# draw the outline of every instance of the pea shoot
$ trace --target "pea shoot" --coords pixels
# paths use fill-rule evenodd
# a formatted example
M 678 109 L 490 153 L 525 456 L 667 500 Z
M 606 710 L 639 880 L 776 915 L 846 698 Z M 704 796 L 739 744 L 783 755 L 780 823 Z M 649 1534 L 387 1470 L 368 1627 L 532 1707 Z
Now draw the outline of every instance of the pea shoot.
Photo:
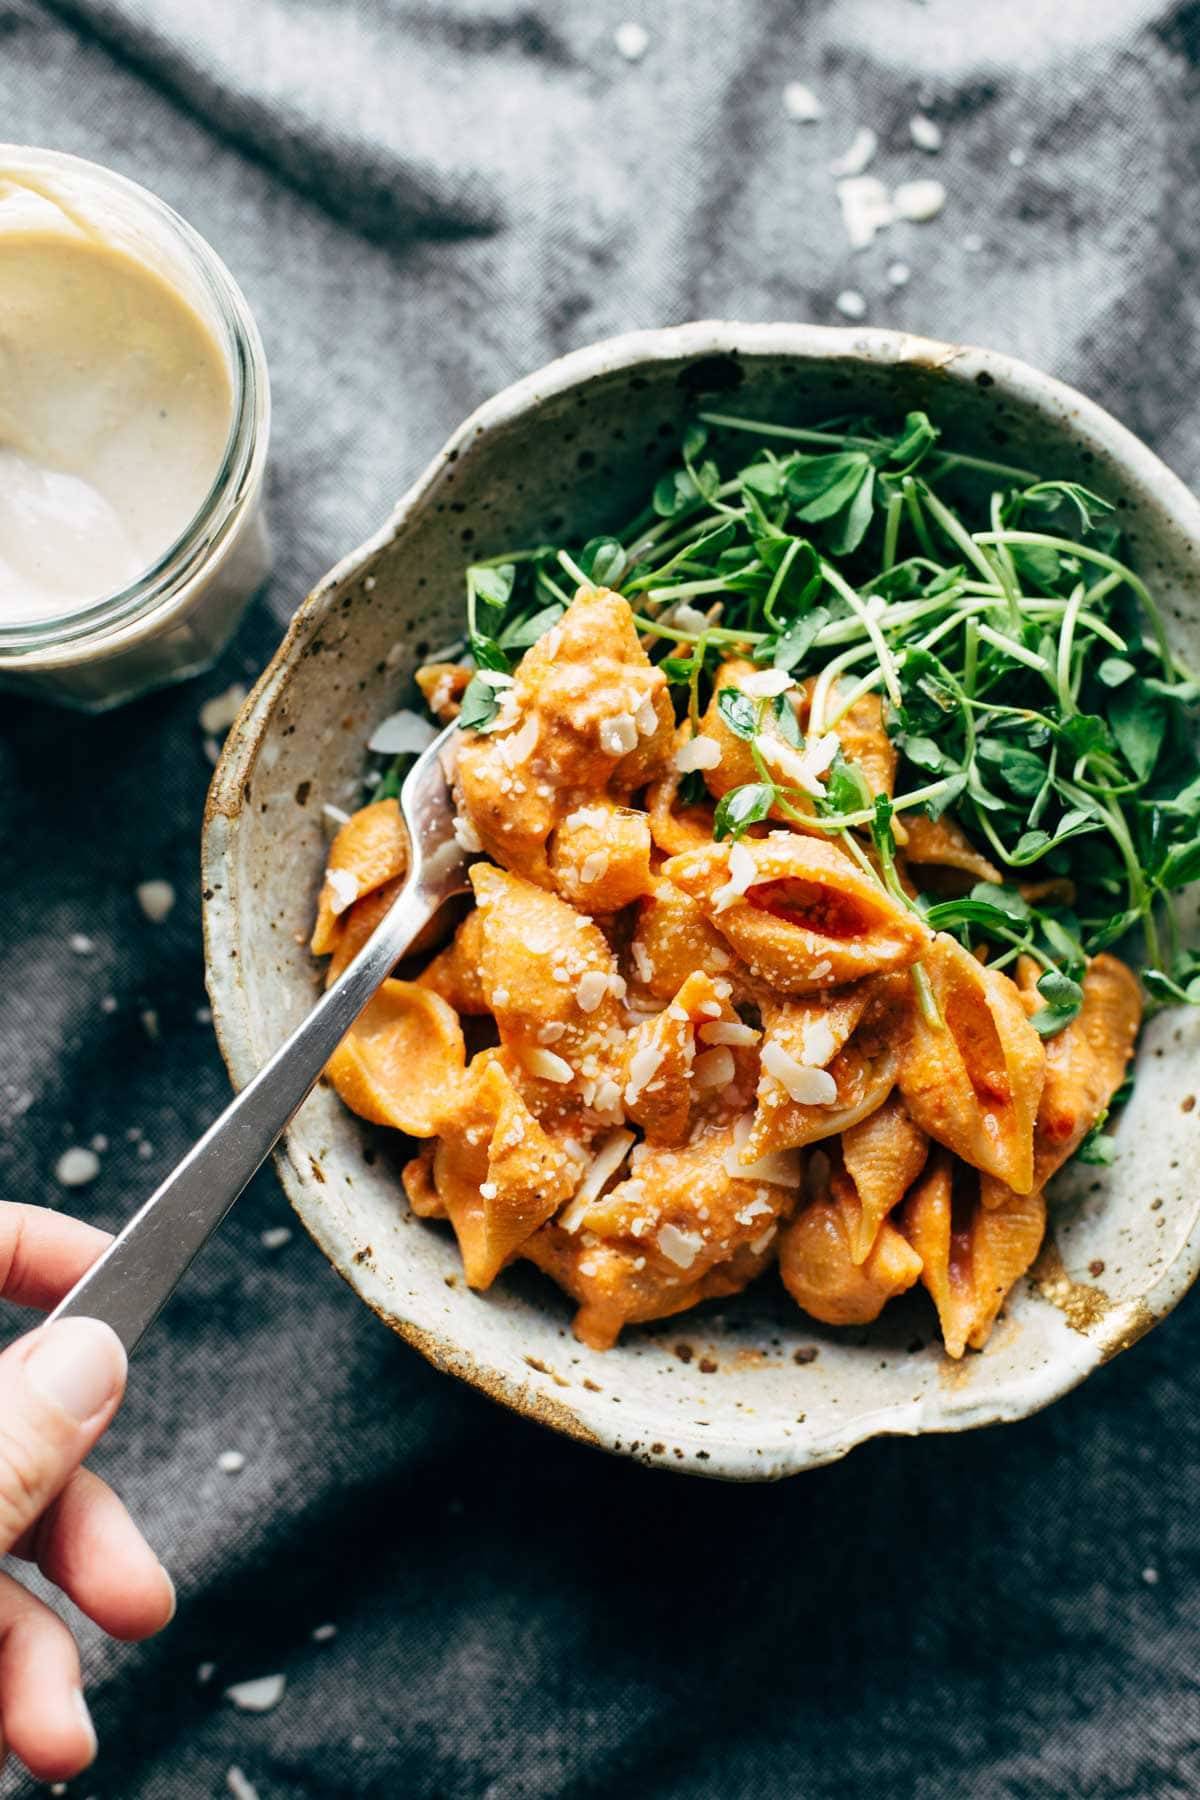
M 735 839 L 764 819 L 803 816 L 806 829 L 826 831 L 905 903 L 970 947 L 984 940 L 1000 968 L 1027 954 L 1041 969 L 1036 1029 L 1050 1037 L 1078 1014 L 1086 958 L 1140 931 L 1147 991 L 1159 1001 L 1200 1003 L 1200 955 L 1183 948 L 1175 895 L 1200 875 L 1200 787 L 1192 726 L 1200 685 L 1173 649 L 1153 591 L 1125 559 L 1113 502 L 1077 483 L 954 451 L 925 413 L 913 412 L 891 433 L 862 418 L 809 428 L 704 411 L 684 434 L 677 463 L 655 483 L 644 510 L 623 529 L 576 547 L 536 546 L 474 565 L 467 573 L 468 644 L 479 672 L 464 695 L 462 722 L 485 731 L 497 721 L 497 691 L 485 674 L 506 673 L 561 614 L 580 581 L 620 591 L 694 728 L 715 690 L 723 723 L 751 749 L 757 779 L 724 794 L 715 810 L 714 836 Z M 916 814 L 953 817 L 1004 879 L 977 883 L 963 896 L 911 895 L 897 872 L 895 822 Z M 838 749 L 813 785 L 788 780 L 797 763 L 772 744 L 808 758 L 866 694 L 879 694 L 899 764 L 893 798 L 875 797 L 862 769 Z M 721 661 L 735 654 L 812 686 L 805 738 L 785 695 L 754 700 L 721 679 Z

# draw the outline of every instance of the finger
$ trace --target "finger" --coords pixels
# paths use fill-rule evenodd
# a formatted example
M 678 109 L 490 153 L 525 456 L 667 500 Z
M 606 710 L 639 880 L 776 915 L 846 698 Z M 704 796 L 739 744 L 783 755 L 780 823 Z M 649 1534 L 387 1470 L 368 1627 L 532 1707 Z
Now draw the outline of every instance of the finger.
M 97 1320 L 70 1317 L 38 1328 L 0 1353 L 0 1553 L 14 1545 L 62 1489 L 112 1418 L 123 1394 L 126 1370 L 126 1352 L 111 1328 Z
M 0 1573 L 0 1719 L 5 1743 L 40 1781 L 67 1780 L 89 1765 L 96 1754 L 96 1736 L 82 1695 L 79 1656 L 69 1631 L 53 1612 L 9 1577 Z
M 48 1310 L 60 1300 L 101 1255 L 111 1241 L 109 1233 L 51 1209 L 16 1203 L 0 1203 L 0 1295 L 17 1304 Z
M 170 1578 L 113 1490 L 89 1469 L 79 1469 L 33 1527 L 13 1547 L 14 1554 L 36 1562 L 42 1572 L 111 1637 L 136 1641 L 160 1631 L 175 1614 L 175 1592 Z

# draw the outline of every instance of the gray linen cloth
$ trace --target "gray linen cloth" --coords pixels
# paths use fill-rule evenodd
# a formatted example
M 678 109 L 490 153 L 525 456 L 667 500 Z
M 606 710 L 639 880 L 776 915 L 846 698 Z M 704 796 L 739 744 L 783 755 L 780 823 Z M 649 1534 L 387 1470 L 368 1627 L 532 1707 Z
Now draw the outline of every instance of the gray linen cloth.
M 459 417 L 502 384 L 565 349 L 627 327 L 705 316 L 835 320 L 838 294 L 860 291 L 868 319 L 1014 350 L 1092 392 L 1194 479 L 1200 465 L 1197 328 L 1200 7 L 1141 0 L 587 0 L 346 0 L 0 0 L 0 136 L 76 150 L 139 178 L 183 211 L 227 258 L 257 312 L 274 374 L 275 424 L 270 484 L 279 557 L 273 582 L 212 674 L 97 722 L 0 701 L 0 1190 L 116 1225 L 180 1155 L 228 1094 L 203 1007 L 195 856 L 208 767 L 196 714 L 203 699 L 257 671 L 304 590 L 375 525 Z M 770 1491 L 682 1484 L 559 1441 L 430 1370 L 358 1304 L 302 1233 L 270 1252 L 259 1235 L 289 1217 L 270 1173 L 235 1211 L 136 1360 L 127 1406 L 95 1462 L 120 1488 L 180 1584 L 179 1619 L 150 1646 L 112 1646 L 81 1630 L 103 1753 L 72 1793 L 101 1800 L 193 1800 L 223 1794 L 236 1765 L 264 1799 L 787 1796 L 1168 1799 L 1200 1787 L 1200 1546 L 1194 1304 L 1046 1415 L 992 1434 L 869 1445 L 843 1464 Z M 896 226 L 857 256 L 846 245 L 828 166 L 862 125 L 876 130 L 883 179 L 940 178 L 948 201 L 931 223 Z M 279 1671 L 288 1687 L 274 1711 L 250 1717 L 222 1699 L 229 1683 Z M 107 1137 L 99 1178 L 68 1194 L 52 1175 L 64 1147 Z M 180 896 L 165 924 L 145 921 L 133 888 L 161 876 Z M 786 117 L 782 89 L 804 79 L 826 108 L 816 125 Z M 941 152 L 916 149 L 907 122 L 922 109 L 943 127 Z M 613 33 L 629 19 L 649 33 L 640 61 L 620 54 Z M 3 1793 L 35 1791 L 10 1770 Z

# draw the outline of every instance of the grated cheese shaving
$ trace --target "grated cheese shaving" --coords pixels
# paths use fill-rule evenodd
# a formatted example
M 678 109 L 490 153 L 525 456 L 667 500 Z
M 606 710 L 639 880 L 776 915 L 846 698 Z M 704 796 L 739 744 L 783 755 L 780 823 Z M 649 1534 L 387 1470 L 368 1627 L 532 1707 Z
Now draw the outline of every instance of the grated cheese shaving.
M 599 1144 L 573 1196 L 557 1221 L 566 1232 L 573 1233 L 578 1229 L 588 1209 L 623 1163 L 634 1140 L 634 1133 L 624 1128 L 613 1132 Z
M 558 1084 L 565 1084 L 572 1081 L 574 1074 L 572 1067 L 565 1059 L 554 1052 L 540 1047 L 524 1049 L 522 1059 L 528 1071 L 534 1075 Z
M 827 1106 L 836 1103 L 838 1096 L 836 1083 L 827 1070 L 803 1065 L 777 1042 L 769 1041 L 762 1050 L 762 1068 L 787 1091 L 794 1102 L 803 1105 Z
M 702 1053 L 696 1058 L 693 1067 L 696 1083 L 699 1088 L 726 1087 L 735 1077 L 736 1070 L 731 1050 L 723 1045 Z
M 698 1036 L 705 1044 L 741 1047 L 749 1047 L 757 1042 L 761 1034 L 753 1028 L 739 1021 L 727 1021 L 721 1020 L 703 1025 L 699 1028 Z
M 741 692 L 754 698 L 772 698 L 794 687 L 795 683 L 793 677 L 785 670 L 771 668 L 757 671 L 743 678 L 740 683 Z
M 345 870 L 331 869 L 326 872 L 325 882 L 330 892 L 330 910 L 335 917 L 346 911 L 359 897 L 359 884 L 357 876 L 351 871 Z
M 608 976 L 602 971 L 588 971 L 581 976 L 575 990 L 577 1003 L 582 1011 L 589 1014 L 597 1010 L 608 993 Z
M 722 757 L 721 747 L 714 739 L 701 735 L 692 738 L 676 750 L 673 760 L 675 768 L 682 773 L 715 768 L 720 764 Z
M 704 1240 L 699 1234 L 680 1229 L 670 1224 L 660 1226 L 657 1236 L 658 1248 L 667 1259 L 682 1269 L 690 1268 L 704 1246 Z
M 632 713 L 625 712 L 606 719 L 600 725 L 599 736 L 601 748 L 608 754 L 622 756 L 635 749 L 638 741 L 638 728 Z

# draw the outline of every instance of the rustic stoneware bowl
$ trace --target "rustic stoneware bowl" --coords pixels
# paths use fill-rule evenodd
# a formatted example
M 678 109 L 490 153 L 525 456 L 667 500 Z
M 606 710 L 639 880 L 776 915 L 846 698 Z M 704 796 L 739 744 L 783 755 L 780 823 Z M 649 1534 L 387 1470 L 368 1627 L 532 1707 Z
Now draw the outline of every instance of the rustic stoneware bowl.
M 517 543 L 582 540 L 627 518 L 676 448 L 684 422 L 699 404 L 768 419 L 814 420 L 860 409 L 888 415 L 925 407 L 956 446 L 1082 480 L 1122 498 L 1133 558 L 1163 597 L 1179 645 L 1198 661 L 1200 505 L 1150 452 L 1102 410 L 1060 383 L 1002 355 L 877 330 L 704 323 L 625 336 L 570 355 L 498 395 L 462 425 L 377 535 L 341 562 L 307 600 L 233 730 L 213 783 L 202 845 L 208 978 L 221 1045 L 235 1083 L 243 1084 L 315 1000 L 319 976 L 305 948 L 326 849 L 322 802 L 351 808 L 360 796 L 365 742 L 372 724 L 412 697 L 411 672 L 427 652 L 460 636 L 464 565 Z M 592 1444 L 664 1466 L 736 1479 L 776 1478 L 833 1460 L 874 1434 L 957 1430 L 1026 1416 L 1065 1392 L 1161 1319 L 1194 1280 L 1200 1255 L 1200 1110 L 1193 1110 L 1200 1018 L 1167 1011 L 1144 1032 L 1135 1094 L 1121 1122 L 1114 1166 L 1070 1173 L 1056 1186 L 1048 1246 L 983 1352 L 954 1365 L 943 1358 L 924 1297 L 911 1297 L 869 1330 L 833 1331 L 808 1323 L 769 1278 L 741 1297 L 627 1336 L 619 1348 L 599 1356 L 573 1341 L 567 1300 L 526 1266 L 508 1272 L 486 1297 L 466 1290 L 450 1230 L 411 1217 L 398 1181 L 400 1153 L 320 1087 L 299 1114 L 278 1157 L 281 1179 L 306 1228 L 361 1298 L 429 1359 L 520 1411 Z

